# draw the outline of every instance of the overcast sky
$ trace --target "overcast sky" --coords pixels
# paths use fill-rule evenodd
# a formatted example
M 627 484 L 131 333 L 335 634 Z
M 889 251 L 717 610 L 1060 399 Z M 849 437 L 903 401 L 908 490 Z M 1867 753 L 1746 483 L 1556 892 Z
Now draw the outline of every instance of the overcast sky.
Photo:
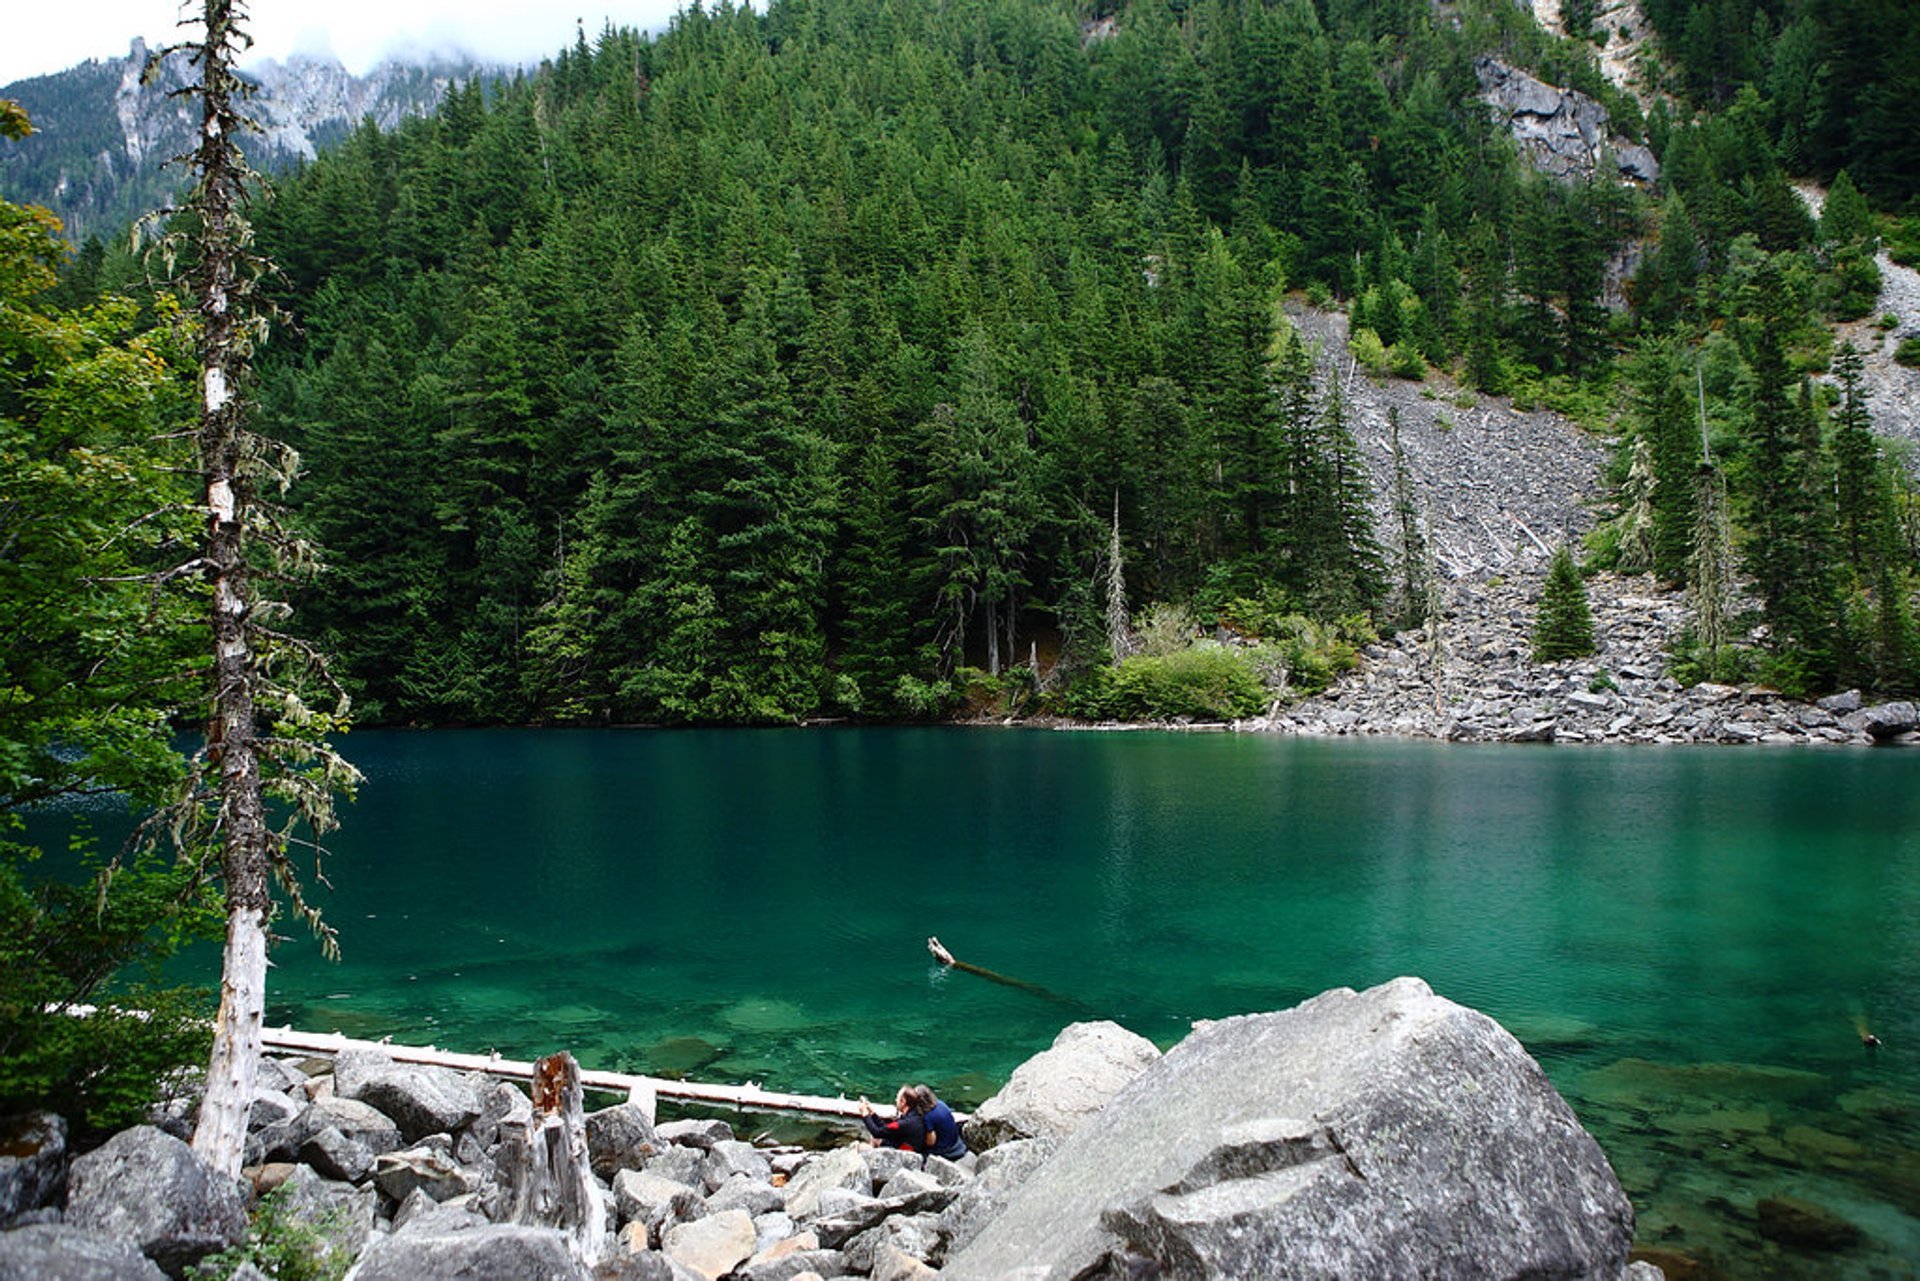
M 678 0 L 578 0 L 572 5 L 546 0 L 250 0 L 248 28 L 255 40 L 251 57 L 284 59 L 292 53 L 332 54 L 358 74 L 392 53 L 455 50 L 498 61 L 534 61 L 572 41 L 576 17 L 584 20 L 589 40 L 611 19 L 617 25 L 659 30 L 682 5 Z M 0 84 L 64 69 L 91 58 L 122 58 L 134 36 L 144 37 L 150 46 L 180 40 L 186 31 L 176 25 L 183 12 L 199 13 L 198 0 L 182 5 L 173 0 L 36 0 L 8 6 L 0 25 Z

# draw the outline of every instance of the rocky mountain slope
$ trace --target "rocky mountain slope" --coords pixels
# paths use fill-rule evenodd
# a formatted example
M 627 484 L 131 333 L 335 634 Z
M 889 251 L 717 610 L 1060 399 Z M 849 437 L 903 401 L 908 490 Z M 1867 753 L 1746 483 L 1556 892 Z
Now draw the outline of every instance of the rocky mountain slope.
M 1682 686 L 1669 669 L 1669 655 L 1689 617 L 1683 593 L 1662 589 L 1650 576 L 1597 575 L 1587 581 L 1598 651 L 1586 659 L 1537 664 L 1531 656 L 1531 635 L 1551 550 L 1562 541 L 1575 547 L 1603 513 L 1606 443 L 1550 409 L 1523 412 L 1431 373 L 1425 382 L 1369 378 L 1347 354 L 1345 316 L 1295 307 L 1290 319 L 1317 350 L 1318 379 L 1339 381 L 1372 479 L 1374 528 L 1391 551 L 1393 462 L 1390 417 L 1396 417 L 1414 501 L 1432 548 L 1440 608 L 1438 621 L 1367 648 L 1361 665 L 1324 694 L 1274 712 L 1242 728 L 1311 735 L 1380 734 L 1468 741 L 1593 742 L 1860 743 L 1896 740 L 1916 728 L 1912 704 L 1865 707 L 1856 693 L 1804 705 L 1759 687 Z
M 21 102 L 32 116 L 37 133 L 23 142 L 0 142 L 0 195 L 15 202 L 44 205 L 59 214 L 75 244 L 91 234 L 111 236 L 140 215 L 168 203 L 178 184 L 173 172 L 161 167 L 190 144 L 194 129 L 192 101 L 169 96 L 187 82 L 188 69 L 179 55 L 166 61 L 147 84 L 142 79 L 151 51 L 137 39 L 122 60 L 92 60 L 63 72 L 0 85 L 0 96 Z M 296 56 L 283 63 L 269 60 L 249 66 L 246 74 L 258 87 L 250 109 L 262 131 L 246 143 L 254 166 L 269 173 L 302 161 L 367 118 L 388 129 L 406 116 L 430 112 L 453 82 L 506 71 L 455 60 L 416 66 L 385 62 L 364 77 L 351 75 L 336 61 Z

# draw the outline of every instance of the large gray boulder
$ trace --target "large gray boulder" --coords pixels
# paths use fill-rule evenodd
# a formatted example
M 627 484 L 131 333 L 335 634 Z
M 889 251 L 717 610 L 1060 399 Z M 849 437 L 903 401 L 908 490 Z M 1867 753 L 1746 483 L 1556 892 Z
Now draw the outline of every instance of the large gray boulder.
M 947 1262 L 941 1276 L 961 1281 L 973 1278 L 1134 1275 L 1157 1266 L 1167 1277 L 1619 1278 L 1632 1240 L 1632 1210 L 1602 1152 L 1519 1043 L 1490 1018 L 1436 996 L 1419 979 L 1401 978 L 1362 993 L 1337 988 L 1288 1011 L 1229 1019 L 1199 1028 L 1123 1090 L 1092 1125 L 1080 1128 L 1018 1189 L 1005 1212 Z
M 1842 724 L 1856 732 L 1864 732 L 1876 742 L 1887 742 L 1920 728 L 1920 713 L 1912 702 L 1896 701 L 1876 705 L 1856 711 L 1844 717 Z
M 1042 1137 L 1063 1138 L 1081 1126 L 1138 1075 L 1161 1058 L 1160 1051 L 1150 1041 L 1110 1021 L 1071 1024 L 1057 1035 L 1051 1047 L 1017 1067 L 1004 1087 L 975 1110 L 965 1129 L 968 1145 L 980 1151 L 1011 1140 Z
M 166 1276 L 133 1242 L 65 1224 L 39 1224 L 0 1233 L 0 1281 L 165 1281 Z
M 481 1116 L 483 1102 L 472 1080 L 445 1068 L 396 1063 L 372 1051 L 349 1051 L 337 1057 L 335 1067 L 335 1090 L 339 1097 L 364 1102 L 392 1120 L 406 1143 L 415 1143 L 429 1134 L 449 1133 Z
M 70 1168 L 66 1224 L 129 1241 L 170 1274 L 179 1275 L 202 1258 L 243 1240 L 248 1224 L 246 1193 L 238 1180 L 224 1177 L 203 1164 L 186 1143 L 151 1126 L 142 1126 L 123 1131 L 96 1150 L 74 1160 Z
M 59 1203 L 65 1190 L 68 1128 L 64 1119 L 53 1112 L 37 1111 L 0 1120 L 0 1230 L 11 1225 L 23 1215 Z
M 375 1237 L 345 1281 L 425 1281 L 429 1278 L 458 1278 L 462 1281 L 589 1281 L 589 1272 L 570 1255 L 564 1235 L 554 1229 L 512 1225 L 492 1225 L 445 1233 L 413 1233 Z

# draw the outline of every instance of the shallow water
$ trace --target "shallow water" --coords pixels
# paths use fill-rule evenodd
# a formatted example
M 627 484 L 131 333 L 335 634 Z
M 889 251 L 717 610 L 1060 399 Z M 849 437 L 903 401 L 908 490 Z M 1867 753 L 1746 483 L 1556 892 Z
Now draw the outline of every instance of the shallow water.
M 1363 987 L 1405 973 L 1498 1018 L 1525 1041 L 1609 1152 L 1640 1213 L 1640 1240 L 1736 1275 L 1912 1276 L 1920 1247 L 1920 800 L 1920 756 L 1891 751 L 1472 747 L 1242 736 L 932 729 L 823 731 L 362 733 L 344 744 L 370 780 L 333 843 L 327 906 L 346 958 L 330 966 L 302 939 L 281 946 L 271 978 L 272 1021 L 522 1056 L 569 1048 L 588 1066 L 677 1073 L 798 1091 L 887 1093 L 901 1078 L 928 1079 L 961 1102 L 977 1101 L 1073 1018 L 1109 1017 L 1167 1046 L 1195 1019 L 1285 1007 L 1333 985 Z M 1861 1242 L 1835 1254 L 1785 1248 L 1761 1235 L 1757 1204 L 1782 1193 L 1817 1203 L 1861 1229 Z M 939 969 L 923 950 L 929 933 L 971 961 L 1045 988 L 1038 994 Z M 1865 1051 L 1861 1026 L 1886 1043 Z

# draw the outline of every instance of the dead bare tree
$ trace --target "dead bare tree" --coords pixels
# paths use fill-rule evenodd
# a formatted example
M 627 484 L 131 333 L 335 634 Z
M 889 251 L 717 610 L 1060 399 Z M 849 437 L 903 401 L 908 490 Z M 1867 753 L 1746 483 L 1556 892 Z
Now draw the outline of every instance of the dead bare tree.
M 227 911 L 220 1000 L 205 1096 L 194 1138 L 194 1150 L 215 1170 L 238 1175 L 260 1052 L 268 938 L 275 883 L 331 953 L 334 939 L 304 894 L 287 851 L 302 824 L 317 836 L 334 826 L 333 797 L 360 777 L 327 743 L 327 734 L 343 726 L 347 706 L 316 651 L 271 626 L 290 612 L 283 603 L 262 598 L 256 583 L 296 576 L 318 566 L 312 547 L 294 536 L 262 493 L 263 487 L 287 488 L 299 467 L 289 448 L 247 429 L 246 419 L 252 352 L 267 333 L 271 314 L 256 292 L 270 265 L 254 251 L 246 209 L 254 179 L 238 141 L 251 124 L 239 109 L 248 88 L 235 72 L 235 60 L 249 45 L 243 0 L 204 0 L 202 39 L 156 53 L 148 71 L 176 52 L 185 52 L 198 78 L 179 93 L 200 99 L 202 124 L 195 150 L 181 158 L 195 177 L 181 227 L 159 241 L 169 269 L 185 260 L 183 283 L 197 315 L 201 402 L 197 441 L 207 522 L 199 557 L 193 564 L 209 591 L 212 658 L 207 736 L 186 793 L 168 818 L 180 847 L 210 864 L 215 853 Z M 332 712 L 310 710 L 300 692 L 315 677 L 336 696 Z

